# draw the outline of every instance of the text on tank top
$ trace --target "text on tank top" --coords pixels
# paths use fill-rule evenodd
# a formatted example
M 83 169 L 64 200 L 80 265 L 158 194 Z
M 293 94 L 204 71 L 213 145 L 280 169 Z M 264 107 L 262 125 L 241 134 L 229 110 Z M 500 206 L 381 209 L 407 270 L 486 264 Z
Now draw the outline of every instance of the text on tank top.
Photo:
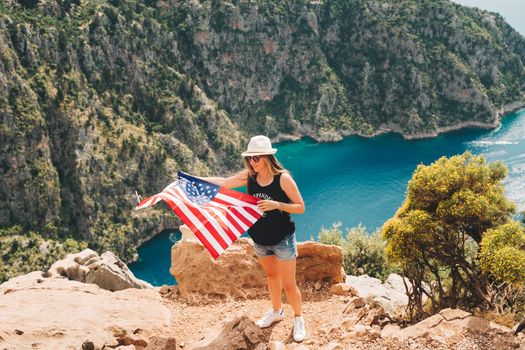
M 274 245 L 280 242 L 287 236 L 295 232 L 295 225 L 291 218 L 289 213 L 277 210 L 268 211 L 247 231 L 255 243 L 262 245 Z M 264 200 L 271 200 L 286 203 L 291 203 L 291 201 L 282 189 L 280 185 L 280 179 L 282 174 L 276 174 L 269 185 L 265 186 L 260 186 L 255 177 L 249 176 L 247 186 L 249 194 Z

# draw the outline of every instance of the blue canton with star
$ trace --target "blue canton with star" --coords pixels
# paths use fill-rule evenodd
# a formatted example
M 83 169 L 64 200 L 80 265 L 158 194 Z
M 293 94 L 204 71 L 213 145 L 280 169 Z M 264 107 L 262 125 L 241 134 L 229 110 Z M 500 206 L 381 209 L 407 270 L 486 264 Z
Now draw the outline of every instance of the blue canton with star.
M 189 175 L 182 172 L 178 173 L 179 186 L 185 193 L 189 200 L 198 205 L 202 205 L 212 200 L 218 192 L 220 188 L 219 186 L 210 183 L 199 179 Z

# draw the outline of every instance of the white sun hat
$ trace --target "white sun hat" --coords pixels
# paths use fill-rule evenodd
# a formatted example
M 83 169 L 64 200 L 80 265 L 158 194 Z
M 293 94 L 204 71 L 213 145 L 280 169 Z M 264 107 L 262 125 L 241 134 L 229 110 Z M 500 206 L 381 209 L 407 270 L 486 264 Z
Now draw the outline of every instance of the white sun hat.
M 244 157 L 248 156 L 261 155 L 268 155 L 275 154 L 278 150 L 272 147 L 270 139 L 267 137 L 262 135 L 258 135 L 251 138 L 246 151 L 240 155 Z

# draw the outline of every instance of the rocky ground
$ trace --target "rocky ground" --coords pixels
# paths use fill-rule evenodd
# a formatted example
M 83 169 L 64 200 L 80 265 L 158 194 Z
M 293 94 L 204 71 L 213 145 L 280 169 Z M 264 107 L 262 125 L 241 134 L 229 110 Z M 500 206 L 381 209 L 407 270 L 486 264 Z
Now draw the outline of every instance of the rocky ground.
M 198 340 L 207 335 L 207 329 L 216 325 L 218 320 L 226 318 L 245 315 L 255 320 L 261 316 L 271 305 L 268 297 L 253 300 L 208 302 L 204 305 L 189 305 L 183 299 L 176 296 L 174 298 L 170 295 L 163 298 L 163 302 L 171 312 L 173 329 L 180 343 L 188 343 L 194 340 Z M 317 335 L 322 328 L 330 324 L 336 314 L 342 310 L 348 301 L 346 297 L 331 295 L 325 287 L 316 293 L 311 285 L 308 289 L 303 288 L 303 297 L 304 301 L 303 310 L 308 332 Z M 283 295 L 283 304 L 285 311 L 285 319 L 262 331 L 269 341 L 279 341 L 285 343 L 293 342 L 291 335 L 293 323 L 293 310 L 286 302 Z M 313 336 L 303 342 L 311 345 Z
M 129 350 L 319 350 L 354 349 L 525 349 L 525 334 L 514 335 L 510 329 L 458 309 L 447 309 L 408 328 L 394 320 L 397 311 L 404 301 L 399 285 L 403 283 L 401 276 L 390 275 L 384 283 L 366 276 L 341 276 L 342 253 L 333 247 L 311 242 L 299 244 L 298 278 L 303 297 L 303 307 L 308 337 L 301 343 L 295 343 L 291 337 L 293 315 L 291 307 L 284 302 L 286 318 L 269 328 L 261 330 L 254 323 L 271 305 L 249 241 L 241 240 L 218 260 L 212 260 L 200 246 L 190 240 L 174 245 L 172 270 L 180 284 L 176 286 L 153 287 L 135 278 L 123 263 L 111 253 L 99 254 L 88 249 L 57 262 L 45 273 L 37 271 L 11 279 L 0 285 L 0 350 L 36 349 Z M 232 269 L 243 270 L 243 274 L 231 274 Z
M 172 327 L 179 349 L 218 349 L 253 348 L 258 350 L 267 349 L 320 349 L 325 350 L 348 349 L 506 349 L 525 348 L 524 336 L 513 336 L 511 330 L 460 310 L 446 310 L 413 326 L 402 329 L 391 320 L 407 301 L 402 276 L 390 275 L 385 282 L 365 276 L 341 276 L 342 252 L 334 247 L 307 241 L 298 245 L 297 276 L 303 296 L 303 311 L 309 336 L 300 344 L 294 343 L 292 337 L 293 312 L 290 306 L 285 304 L 286 319 L 261 332 L 253 323 L 271 306 L 265 290 L 266 281 L 249 240 L 240 239 L 218 260 L 212 262 L 200 243 L 193 238 L 190 232 L 182 226 L 183 239 L 172 247 L 172 265 L 170 271 L 179 283 L 179 287 L 165 287 L 160 289 L 164 303 L 171 313 Z M 229 319 L 243 319 L 242 315 L 251 319 L 237 326 L 238 344 L 230 340 L 226 347 L 219 339 L 233 339 L 231 326 L 225 325 Z M 251 322 L 254 328 L 245 324 Z
M 302 288 L 304 302 L 303 307 L 308 336 L 302 343 L 295 343 L 292 338 L 293 312 L 290 306 L 284 303 L 286 318 L 272 326 L 262 331 L 265 346 L 251 347 L 255 349 L 320 349 L 324 350 L 347 349 L 467 349 L 525 349 L 525 336 L 513 336 L 508 329 L 496 325 L 488 326 L 489 322 L 466 314 L 455 315 L 457 321 L 466 316 L 462 325 L 447 321 L 428 322 L 419 329 L 416 327 L 406 328 L 401 335 L 397 325 L 377 324 L 378 320 L 367 317 L 370 313 L 370 307 L 366 301 L 362 308 L 368 310 L 357 323 L 354 316 L 359 313 L 359 307 L 347 312 L 348 307 L 360 298 L 352 295 L 333 295 L 325 285 L 317 292 L 312 284 L 304 284 Z M 180 296 L 176 288 L 163 288 L 160 293 L 164 295 L 163 304 L 171 311 L 173 335 L 177 338 L 177 349 L 194 349 L 194 342 L 209 338 L 210 329 L 224 324 L 228 318 L 234 318 L 246 315 L 255 321 L 259 317 L 270 307 L 269 298 L 240 301 L 211 301 L 198 305 L 187 304 Z

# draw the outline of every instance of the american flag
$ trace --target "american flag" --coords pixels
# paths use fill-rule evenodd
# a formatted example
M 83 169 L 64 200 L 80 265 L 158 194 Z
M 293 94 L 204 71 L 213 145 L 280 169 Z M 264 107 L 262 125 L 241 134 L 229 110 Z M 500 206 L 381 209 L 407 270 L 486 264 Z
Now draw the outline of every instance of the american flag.
M 219 257 L 223 251 L 252 226 L 263 214 L 256 204 L 259 199 L 250 195 L 215 185 L 182 172 L 178 172 L 178 177 L 176 181 L 166 187 L 162 192 L 143 200 L 137 205 L 136 210 L 151 207 L 163 199 L 170 207 L 189 228 L 208 250 L 215 259 Z

